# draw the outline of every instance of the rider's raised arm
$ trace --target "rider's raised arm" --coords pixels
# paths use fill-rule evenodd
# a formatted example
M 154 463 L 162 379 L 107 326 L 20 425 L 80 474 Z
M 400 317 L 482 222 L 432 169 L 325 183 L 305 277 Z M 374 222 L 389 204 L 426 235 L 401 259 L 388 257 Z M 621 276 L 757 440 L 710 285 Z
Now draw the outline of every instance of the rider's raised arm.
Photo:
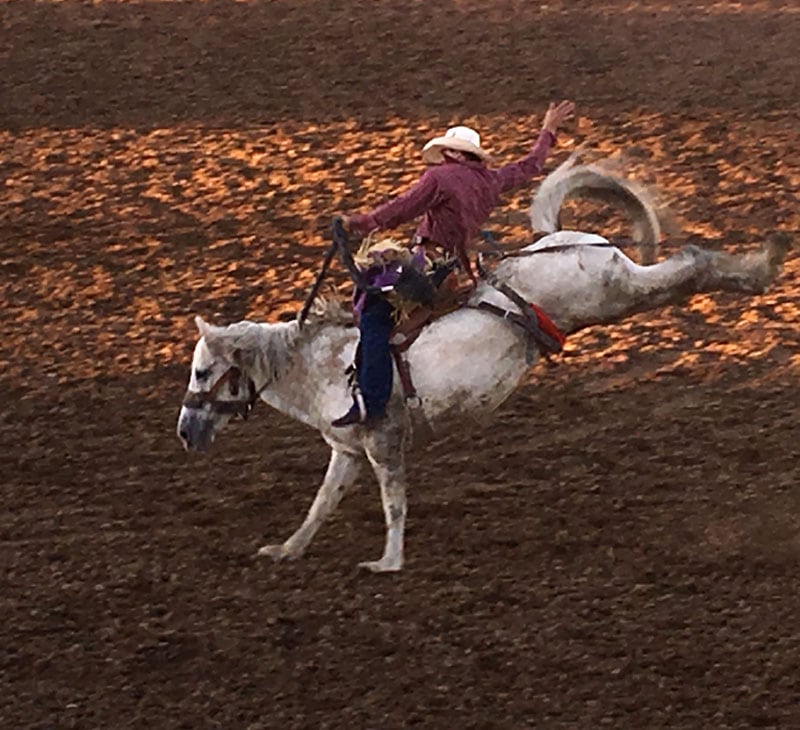
M 519 161 L 496 169 L 495 174 L 498 181 L 500 192 L 505 192 L 520 186 L 528 182 L 533 178 L 543 172 L 545 160 L 556 139 L 555 135 L 547 129 L 543 129 L 528 154 Z
M 527 183 L 535 176 L 542 173 L 545 160 L 550 149 L 555 144 L 557 130 L 566 121 L 573 117 L 575 109 L 575 103 L 566 100 L 558 103 L 550 103 L 542 123 L 542 130 L 528 155 L 518 162 L 501 168 L 495 171 L 501 193 Z
M 440 192 L 436 168 L 430 168 L 423 175 L 412 187 L 368 213 L 351 215 L 348 219 L 349 227 L 359 233 L 366 234 L 376 229 L 380 230 L 392 228 L 415 219 L 437 202 Z

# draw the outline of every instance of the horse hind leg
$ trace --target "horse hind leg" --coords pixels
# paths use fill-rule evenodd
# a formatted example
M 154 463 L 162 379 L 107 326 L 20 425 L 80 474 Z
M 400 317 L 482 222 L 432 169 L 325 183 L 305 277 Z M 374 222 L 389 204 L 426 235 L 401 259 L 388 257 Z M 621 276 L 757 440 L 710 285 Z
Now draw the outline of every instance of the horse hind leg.
M 712 287 L 730 291 L 738 291 L 748 293 L 762 293 L 774 280 L 779 272 L 791 246 L 791 239 L 786 233 L 778 232 L 770 236 L 761 251 L 740 255 L 730 254 L 723 252 L 714 252 L 709 283 Z
M 693 294 L 720 291 L 729 291 L 755 294 L 762 293 L 776 277 L 790 247 L 790 238 L 784 234 L 774 234 L 760 251 L 744 254 L 730 254 L 689 245 L 673 256 L 655 265 L 641 266 L 628 262 L 613 269 L 605 280 L 608 294 L 618 293 L 621 304 L 613 311 L 616 316 L 668 304 L 681 302 Z
M 265 545 L 258 550 L 257 555 L 270 557 L 276 560 L 295 559 L 303 555 L 321 525 L 334 511 L 348 489 L 354 482 L 360 470 L 360 458 L 352 454 L 333 450 L 324 479 L 302 524 L 284 543 Z

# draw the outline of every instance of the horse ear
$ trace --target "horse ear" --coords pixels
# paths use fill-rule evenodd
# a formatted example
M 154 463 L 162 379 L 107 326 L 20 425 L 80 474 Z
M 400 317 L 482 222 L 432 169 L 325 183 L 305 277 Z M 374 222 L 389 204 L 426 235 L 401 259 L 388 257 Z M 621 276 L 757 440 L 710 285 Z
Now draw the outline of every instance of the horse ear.
M 205 339 L 206 345 L 215 357 L 225 358 L 227 354 L 226 351 L 226 344 L 224 339 L 218 336 L 223 328 L 215 327 L 204 320 L 199 316 L 195 316 L 195 322 L 201 337 Z
M 197 315 L 194 319 L 195 324 L 199 332 L 202 337 L 206 336 L 209 332 L 211 327 L 201 316 Z

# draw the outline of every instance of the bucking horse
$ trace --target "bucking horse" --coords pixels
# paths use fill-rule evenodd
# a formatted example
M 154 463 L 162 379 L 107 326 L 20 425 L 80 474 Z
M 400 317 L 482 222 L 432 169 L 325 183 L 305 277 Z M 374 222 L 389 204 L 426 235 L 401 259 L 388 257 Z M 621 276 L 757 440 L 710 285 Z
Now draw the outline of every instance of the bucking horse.
M 231 417 L 247 415 L 258 400 L 317 430 L 332 449 L 326 473 L 302 524 L 283 543 L 262 546 L 257 553 L 279 561 L 303 556 L 317 531 L 356 481 L 365 462 L 378 480 L 386 527 L 384 552 L 379 559 L 358 564 L 373 572 L 399 571 L 403 566 L 406 513 L 406 456 L 420 428 L 435 436 L 457 424 L 463 430 L 467 422 L 484 424 L 519 385 L 542 349 L 522 321 L 530 318 L 526 303 L 534 304 L 567 336 L 589 326 L 611 325 L 632 314 L 685 301 L 696 293 L 728 291 L 754 296 L 764 292 L 778 274 L 791 243 L 787 235 L 773 232 L 758 251 L 736 254 L 690 246 L 657 263 L 660 230 L 656 208 L 644 191 L 627 178 L 569 160 L 549 175 L 537 189 L 529 214 L 534 230 L 550 234 L 503 257 L 479 283 L 463 306 L 425 325 L 403 355 L 407 377 L 413 384 L 413 399 L 398 385 L 401 374 L 396 371 L 394 391 L 385 416 L 379 423 L 334 429 L 330 421 L 349 407 L 353 399 L 345 372 L 353 361 L 358 338 L 351 311 L 340 305 L 324 302 L 290 322 L 240 322 L 219 327 L 195 317 L 200 336 L 194 350 L 188 387 L 178 418 L 177 432 L 186 449 L 205 451 Z M 629 216 L 640 252 L 638 264 L 601 234 L 556 230 L 563 201 L 583 196 L 617 203 Z

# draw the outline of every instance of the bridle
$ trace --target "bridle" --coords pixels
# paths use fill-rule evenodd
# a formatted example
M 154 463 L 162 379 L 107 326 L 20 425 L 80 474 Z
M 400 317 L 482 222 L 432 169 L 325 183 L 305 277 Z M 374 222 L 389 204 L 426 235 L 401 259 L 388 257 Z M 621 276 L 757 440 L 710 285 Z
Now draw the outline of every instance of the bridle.
M 216 397 L 220 389 L 227 381 L 231 395 L 237 396 L 242 378 L 242 372 L 237 366 L 230 366 L 208 391 L 194 391 L 187 389 L 182 404 L 185 408 L 199 409 L 206 405 L 210 405 L 213 413 L 228 415 L 237 415 L 246 419 L 257 401 L 263 388 L 257 389 L 254 382 L 250 377 L 246 378 L 246 384 L 250 392 L 249 400 L 222 400 Z

